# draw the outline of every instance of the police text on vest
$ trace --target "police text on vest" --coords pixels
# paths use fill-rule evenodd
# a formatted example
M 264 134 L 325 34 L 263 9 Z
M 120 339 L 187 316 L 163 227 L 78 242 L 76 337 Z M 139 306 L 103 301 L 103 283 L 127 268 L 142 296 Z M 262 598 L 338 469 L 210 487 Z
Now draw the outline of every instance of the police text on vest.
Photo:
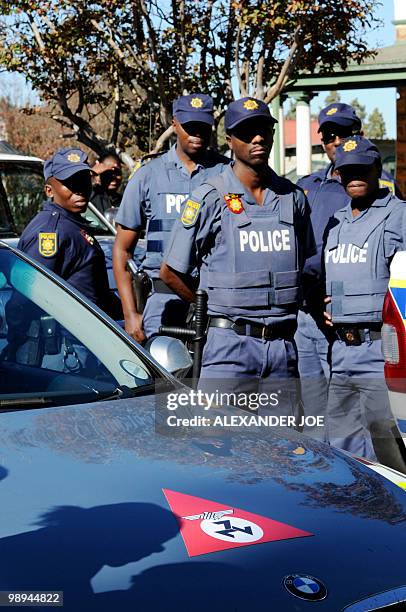
M 334 249 L 326 251 L 325 258 L 325 262 L 328 263 L 331 259 L 331 262 L 335 264 L 362 263 L 366 263 L 367 259 L 368 242 L 364 244 L 364 249 L 350 243 L 348 244 L 340 244 Z
M 257 231 L 253 230 L 249 231 L 244 230 L 240 230 L 239 234 L 240 238 L 240 248 L 241 252 L 244 252 L 246 246 L 253 252 L 287 251 L 291 250 L 289 230 L 287 229 L 281 229 L 283 230 L 263 231 Z

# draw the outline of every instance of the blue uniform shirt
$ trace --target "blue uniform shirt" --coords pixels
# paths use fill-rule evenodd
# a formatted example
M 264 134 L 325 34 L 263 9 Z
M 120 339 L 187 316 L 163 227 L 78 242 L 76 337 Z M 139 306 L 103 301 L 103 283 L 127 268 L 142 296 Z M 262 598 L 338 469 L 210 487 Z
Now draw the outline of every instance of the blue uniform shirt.
M 92 234 L 88 223 L 79 214 L 74 214 L 51 202 L 47 201 L 43 205 L 43 209 L 37 214 L 23 231 L 17 247 L 63 278 L 101 308 L 105 310 L 109 309 L 110 295 L 104 254 L 101 247 Z
M 164 259 L 169 266 L 181 273 L 190 273 L 197 265 L 203 277 L 212 267 L 212 263 L 219 252 L 224 253 L 224 260 L 234 257 L 231 246 L 227 254 L 227 237 L 222 235 L 222 219 L 224 204 L 224 199 L 216 189 L 204 186 L 192 193 L 188 202 L 196 203 L 199 207 L 193 223 L 185 225 L 179 217 L 175 223 Z M 259 206 L 252 195 L 240 182 L 233 171 L 232 166 L 227 166 L 222 173 L 225 183 L 230 194 L 239 194 L 244 206 L 256 206 L 260 214 L 264 210 L 264 217 L 273 211 L 277 211 L 280 205 L 280 193 L 295 193 L 295 200 L 293 222 L 297 245 L 299 268 L 305 259 L 314 253 L 315 248 L 308 204 L 303 193 L 288 181 L 277 176 L 274 172 L 270 171 L 270 182 L 273 186 L 266 190 L 263 205 Z M 269 262 L 271 247 L 265 245 L 261 260 L 261 266 L 266 267 Z M 223 314 L 221 310 L 211 307 L 209 298 L 209 314 Z M 199 190 L 206 190 L 206 194 L 200 199 Z M 226 272 L 228 268 L 224 264 L 224 269 L 216 271 L 220 273 Z M 257 269 L 253 263 L 252 272 L 254 276 Z M 246 258 L 247 270 L 251 263 Z M 274 318 L 269 311 L 270 317 L 264 317 L 268 320 Z M 240 257 L 236 247 L 235 257 Z M 243 218 L 236 213 L 235 217 Z M 182 218 L 186 215 L 184 210 Z M 241 266 L 241 260 L 237 266 Z
M 326 237 L 325 232 L 329 221 L 337 211 L 346 206 L 351 201 L 342 185 L 338 176 L 332 174 L 333 165 L 331 164 L 309 175 L 302 177 L 297 183 L 303 190 L 308 199 L 311 211 L 311 219 L 317 250 L 315 254 L 306 260 L 303 271 L 304 301 L 308 304 L 315 303 L 321 307 L 320 299 L 324 298 L 324 284 L 322 260 L 322 253 Z M 392 177 L 383 170 L 380 182 L 382 187 L 386 187 L 394 194 L 398 195 L 398 189 Z
M 163 254 L 172 226 L 180 211 L 181 205 L 189 193 L 205 181 L 205 179 L 220 172 L 224 164 L 230 163 L 228 159 L 208 150 L 203 165 L 199 163 L 191 175 L 176 153 L 176 144 L 169 151 L 152 160 L 144 166 L 138 169 L 127 185 L 115 221 L 124 227 L 136 230 L 146 229 L 147 235 L 147 253 L 143 266 L 153 278 L 158 278 Z

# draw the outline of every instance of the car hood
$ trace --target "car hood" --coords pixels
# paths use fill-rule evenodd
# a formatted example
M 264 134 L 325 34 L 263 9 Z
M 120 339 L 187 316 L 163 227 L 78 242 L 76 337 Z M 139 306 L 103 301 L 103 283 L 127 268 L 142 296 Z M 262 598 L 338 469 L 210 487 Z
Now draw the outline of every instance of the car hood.
M 403 491 L 368 468 L 334 450 L 289 430 L 246 431 L 198 430 L 189 435 L 161 427 L 160 416 L 166 400 L 162 395 L 77 406 L 2 414 L 0 473 L 2 496 L 0 536 L 0 590 L 21 589 L 64 590 L 66 610 L 211 610 L 220 611 L 307 610 L 311 604 L 290 594 L 283 585 L 283 578 L 292 574 L 310 575 L 322 581 L 327 589 L 327 597 L 316 604 L 319 610 L 339 611 L 352 602 L 406 583 L 404 564 L 406 497 Z M 281 539 L 208 552 L 204 543 L 194 556 L 189 556 L 175 516 L 193 515 L 198 506 L 202 512 L 231 508 L 234 517 L 249 512 L 253 522 L 267 529 L 271 520 Z M 194 548 L 203 517 L 194 520 L 188 546 Z M 285 533 L 286 525 L 300 531 L 299 538 Z M 223 541 L 209 537 L 221 547 Z

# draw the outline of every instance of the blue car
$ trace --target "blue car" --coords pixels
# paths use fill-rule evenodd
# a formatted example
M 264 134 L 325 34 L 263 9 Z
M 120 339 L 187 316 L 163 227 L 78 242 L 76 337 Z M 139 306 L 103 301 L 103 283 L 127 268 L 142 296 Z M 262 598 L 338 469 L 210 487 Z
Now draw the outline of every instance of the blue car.
M 4 243 L 0 243 L 0 479 L 1 501 L 0 542 L 0 605 L 62 606 L 65 611 L 197 612 L 329 611 L 404 610 L 406 605 L 406 573 L 404 561 L 406 534 L 406 497 L 404 489 L 390 481 L 390 469 L 378 474 L 356 460 L 287 428 L 251 427 L 245 424 L 253 415 L 232 407 L 202 408 L 206 423 L 196 426 L 194 405 L 184 401 L 192 392 L 162 368 L 112 320 L 56 276 Z

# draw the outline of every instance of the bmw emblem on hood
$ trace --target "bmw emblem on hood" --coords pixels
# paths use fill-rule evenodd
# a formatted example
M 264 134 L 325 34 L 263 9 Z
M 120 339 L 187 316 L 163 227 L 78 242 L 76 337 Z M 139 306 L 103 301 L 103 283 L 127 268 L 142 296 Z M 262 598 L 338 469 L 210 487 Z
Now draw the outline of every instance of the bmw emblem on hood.
M 283 584 L 290 594 L 302 599 L 310 601 L 319 601 L 325 599 L 327 595 L 327 590 L 323 583 L 313 576 L 300 574 L 287 575 L 283 580 Z

